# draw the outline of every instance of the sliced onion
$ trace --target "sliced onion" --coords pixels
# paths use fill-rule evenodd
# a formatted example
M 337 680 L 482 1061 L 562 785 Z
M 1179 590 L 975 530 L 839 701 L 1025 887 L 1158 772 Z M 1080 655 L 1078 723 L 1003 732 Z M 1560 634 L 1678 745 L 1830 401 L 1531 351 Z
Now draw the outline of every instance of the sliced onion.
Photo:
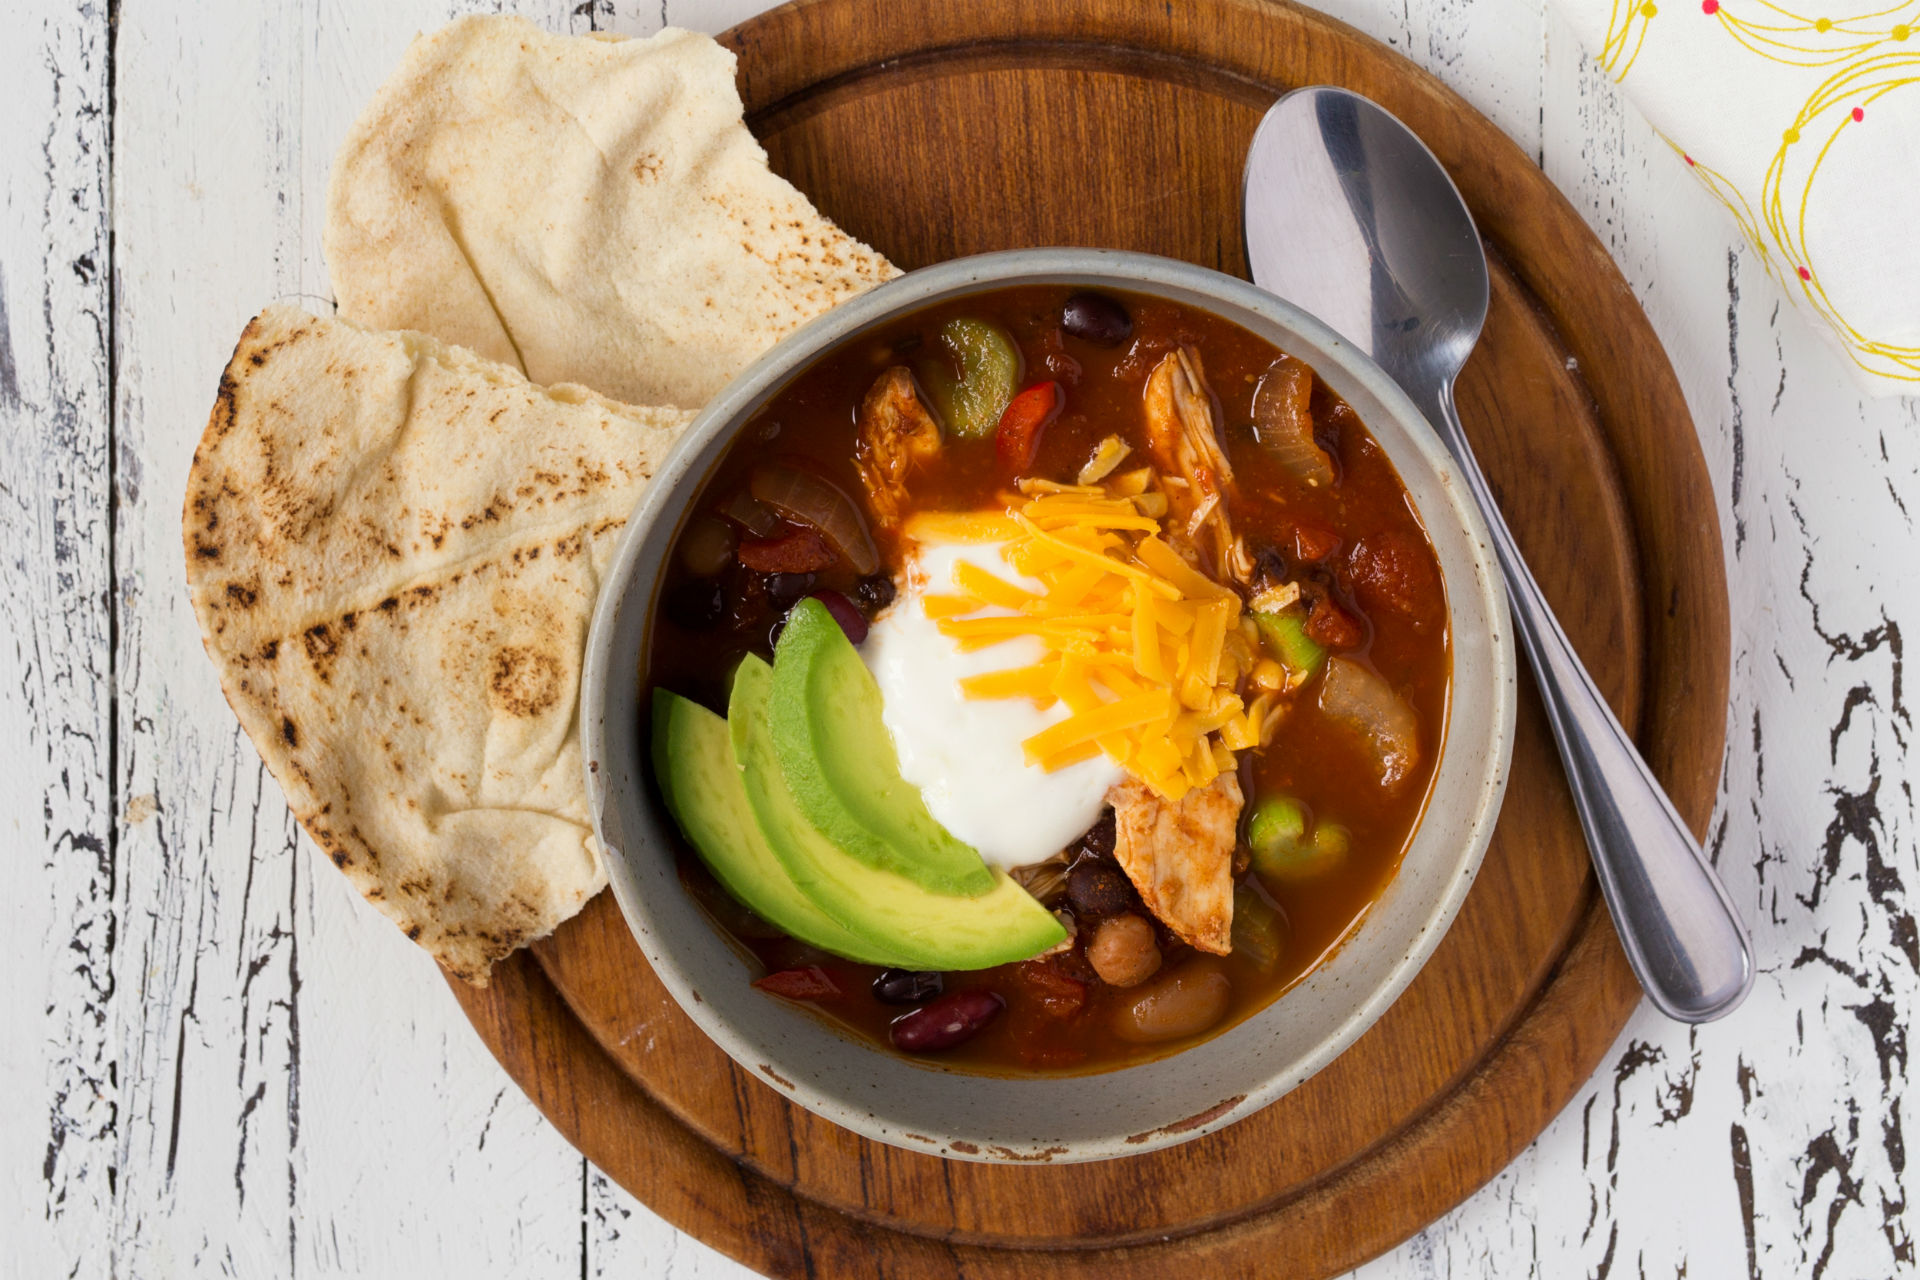
M 756 467 L 750 478 L 751 495 L 791 519 L 817 529 L 845 557 L 859 575 L 869 574 L 877 570 L 880 560 L 857 505 L 833 484 L 809 473 L 775 462 Z
M 1412 709 L 1394 692 L 1385 679 L 1350 658 L 1335 656 L 1328 660 L 1326 674 L 1319 697 L 1319 708 L 1331 719 L 1350 727 L 1363 738 L 1385 785 L 1392 786 L 1408 775 L 1419 760 L 1418 718 Z
M 755 536 L 763 538 L 772 534 L 779 526 L 780 520 L 768 507 L 757 501 L 746 491 L 737 491 L 729 502 L 722 510 L 723 514 L 745 528 Z
M 1335 480 L 1330 458 L 1314 439 L 1311 410 L 1312 372 L 1303 361 L 1284 355 L 1270 366 L 1254 393 L 1253 410 L 1255 432 L 1260 445 L 1287 470 L 1312 485 L 1329 485 Z

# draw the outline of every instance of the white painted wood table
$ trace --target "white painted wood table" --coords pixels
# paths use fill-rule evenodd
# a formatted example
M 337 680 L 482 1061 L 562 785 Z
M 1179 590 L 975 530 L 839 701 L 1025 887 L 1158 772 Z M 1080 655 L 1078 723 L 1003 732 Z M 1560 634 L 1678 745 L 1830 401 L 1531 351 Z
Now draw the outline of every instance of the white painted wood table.
M 577 1155 L 514 1088 L 467 1026 L 427 957 L 364 905 L 302 838 L 220 697 L 185 599 L 178 528 L 185 471 L 223 364 L 246 318 L 276 297 L 328 303 L 318 235 L 332 147 L 413 34 L 467 7 L 458 0 L 7 0 L 0 84 L 0 772 L 0 1276 L 620 1276 L 700 1280 L 746 1273 L 655 1217 Z M 1904 1142 L 1909 1023 L 1920 967 L 1908 882 L 1920 877 L 1913 717 L 1902 675 L 1903 635 L 1920 623 L 1920 401 L 1863 401 L 1685 169 L 1535 0 L 1332 0 L 1334 12 L 1434 70 L 1522 143 L 1587 216 L 1649 311 L 1684 385 L 1714 477 L 1732 592 L 1735 651 L 1728 754 L 1711 848 L 1754 932 L 1761 977 L 1747 1006 L 1725 1023 L 1690 1032 L 1642 1010 L 1589 1085 L 1523 1157 L 1463 1206 L 1358 1274 L 1385 1277 L 1886 1277 L 1915 1270 Z M 525 0 L 518 7 L 556 29 L 647 33 L 667 22 L 715 32 L 764 6 L 757 0 Z

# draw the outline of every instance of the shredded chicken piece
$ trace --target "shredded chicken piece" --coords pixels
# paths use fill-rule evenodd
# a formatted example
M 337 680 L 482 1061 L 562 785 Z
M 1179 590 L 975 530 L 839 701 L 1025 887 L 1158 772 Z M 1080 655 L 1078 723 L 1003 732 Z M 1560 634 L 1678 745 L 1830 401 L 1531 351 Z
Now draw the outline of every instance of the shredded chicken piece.
M 1210 786 L 1189 791 L 1179 802 L 1169 803 L 1136 779 L 1128 778 L 1111 788 L 1106 799 L 1114 807 L 1116 826 L 1115 856 L 1135 886 L 1148 909 L 1184 941 L 1198 949 L 1221 955 L 1230 954 L 1233 905 L 1233 860 L 1243 796 L 1235 773 L 1220 774 Z
M 857 418 L 856 465 L 867 495 L 869 511 L 878 527 L 889 533 L 898 530 L 907 506 L 907 477 L 917 465 L 940 452 L 942 436 L 936 420 L 920 399 L 911 372 L 903 366 L 893 366 L 880 375 L 863 400 Z
M 1233 484 L 1232 466 L 1219 445 L 1211 398 L 1198 352 L 1185 345 L 1164 357 L 1149 377 L 1143 395 L 1149 448 L 1168 488 L 1172 531 L 1191 545 L 1205 545 L 1212 554 L 1216 568 L 1244 585 L 1255 567 L 1243 541 L 1234 535 L 1223 497 Z

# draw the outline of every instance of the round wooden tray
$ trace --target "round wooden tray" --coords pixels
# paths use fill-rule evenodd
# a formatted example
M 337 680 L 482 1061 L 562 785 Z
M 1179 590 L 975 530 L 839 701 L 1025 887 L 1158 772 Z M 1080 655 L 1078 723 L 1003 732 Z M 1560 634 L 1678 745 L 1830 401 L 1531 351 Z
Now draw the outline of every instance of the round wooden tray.
M 1572 208 L 1515 145 L 1440 83 L 1378 44 L 1315 12 L 1251 0 L 980 2 L 901 8 L 890 0 L 813 0 L 771 12 L 729 32 L 749 119 L 775 165 L 848 230 L 907 267 L 1016 245 L 1077 244 L 1146 250 L 1244 274 L 1238 191 L 1244 150 L 1265 107 L 1288 87 L 1340 83 L 1378 100 L 1415 128 L 1449 168 L 1473 209 L 1494 260 L 1492 316 L 1459 387 L 1460 411 L 1517 536 L 1568 631 L 1696 831 L 1709 818 L 1723 747 L 1729 645 L 1721 548 L 1707 472 L 1673 373 L 1624 280 Z M 453 988 L 489 1047 L 547 1116 L 593 1161 L 673 1223 L 769 1275 L 1163 1277 L 1172 1265 L 1197 1275 L 1334 1275 L 1395 1244 L 1478 1188 L 1532 1139 L 1593 1070 L 1640 996 L 1598 899 L 1552 742 L 1525 680 L 1511 784 L 1492 849 L 1454 928 L 1414 984 L 1373 1029 L 1327 1069 L 1267 1110 L 1221 1132 L 1169 1150 L 1099 1164 L 1003 1166 L 951 1162 L 868 1142 L 797 1109 L 734 1066 L 677 1008 L 647 967 L 608 894 L 528 954 L 501 966 L 490 989 Z

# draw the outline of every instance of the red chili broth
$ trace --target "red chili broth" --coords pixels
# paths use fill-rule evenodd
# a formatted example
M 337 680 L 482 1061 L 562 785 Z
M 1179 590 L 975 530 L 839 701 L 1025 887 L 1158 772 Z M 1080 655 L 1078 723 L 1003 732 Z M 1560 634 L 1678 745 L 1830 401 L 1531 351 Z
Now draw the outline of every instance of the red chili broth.
M 1251 1016 L 1305 976 L 1345 939 L 1391 879 L 1418 823 L 1441 751 L 1451 659 L 1445 602 L 1431 546 L 1392 464 L 1353 411 L 1316 378 L 1312 402 L 1316 438 L 1334 458 L 1338 476 L 1332 487 L 1310 488 L 1277 465 L 1252 437 L 1252 402 L 1255 384 L 1281 351 L 1226 319 L 1174 303 L 1114 291 L 1133 316 L 1132 339 L 1108 351 L 1061 333 L 1060 317 L 1068 286 L 1025 286 L 971 296 L 898 319 L 843 346 L 802 372 L 764 408 L 710 478 L 691 513 L 716 511 L 743 487 L 753 465 L 774 459 L 809 469 L 857 498 L 862 489 L 853 462 L 855 411 L 873 380 L 888 366 L 927 357 L 935 330 L 950 317 L 971 316 L 996 321 L 1015 337 L 1026 365 L 1019 386 L 1053 378 L 1065 389 L 1065 408 L 1044 433 L 1031 475 L 1071 482 L 1102 437 L 1117 433 L 1135 448 L 1120 471 L 1145 461 L 1141 390 L 1158 359 L 1182 343 L 1198 350 L 1217 403 L 1221 442 L 1236 473 L 1231 519 L 1250 544 L 1273 544 L 1291 557 L 1296 527 L 1339 535 L 1341 543 L 1325 563 L 1339 566 L 1356 541 L 1389 533 L 1416 542 L 1431 584 L 1415 613 L 1366 606 L 1341 568 L 1325 573 L 1323 587 L 1366 633 L 1359 647 L 1344 652 L 1380 673 L 1415 710 L 1421 725 L 1421 758 L 1411 775 L 1389 794 L 1375 780 L 1363 747 L 1311 705 L 1319 678 L 1292 696 L 1295 706 L 1267 750 L 1241 755 L 1248 811 L 1262 794 L 1282 792 L 1352 831 L 1351 854 L 1339 870 L 1308 884 L 1267 885 L 1249 872 L 1244 878 L 1278 910 L 1286 927 L 1279 962 L 1264 974 L 1239 954 L 1217 959 L 1234 986 L 1227 1017 L 1194 1040 L 1146 1045 L 1123 1041 L 1108 1023 L 1138 993 L 1092 983 L 1084 1010 L 1068 1019 L 1049 1013 L 1018 965 L 947 976 L 946 991 L 987 987 L 1008 1001 L 1003 1014 L 974 1040 L 927 1060 L 960 1070 L 998 1074 L 1077 1073 L 1107 1070 L 1171 1053 Z M 857 1038 L 888 1047 L 887 1025 L 906 1009 L 877 1002 L 867 988 L 879 970 L 832 957 L 785 937 L 750 936 L 768 930 L 728 898 L 689 849 L 681 849 L 682 879 L 716 923 L 769 970 L 817 964 L 832 974 L 843 995 L 809 1003 L 831 1022 Z M 717 629 L 691 632 L 657 621 L 642 686 L 668 688 L 725 714 L 727 683 L 739 658 L 750 651 L 770 659 L 780 611 L 740 605 Z M 915 506 L 931 510 L 1004 508 L 1007 484 L 997 468 L 993 439 L 961 440 L 948 435 L 938 466 L 912 478 Z M 817 574 L 814 585 L 853 594 L 857 577 L 843 563 Z M 876 534 L 884 566 L 898 564 L 898 549 Z M 688 576 L 675 558 L 662 588 L 669 591 Z M 1164 969 L 1195 955 L 1174 943 Z

